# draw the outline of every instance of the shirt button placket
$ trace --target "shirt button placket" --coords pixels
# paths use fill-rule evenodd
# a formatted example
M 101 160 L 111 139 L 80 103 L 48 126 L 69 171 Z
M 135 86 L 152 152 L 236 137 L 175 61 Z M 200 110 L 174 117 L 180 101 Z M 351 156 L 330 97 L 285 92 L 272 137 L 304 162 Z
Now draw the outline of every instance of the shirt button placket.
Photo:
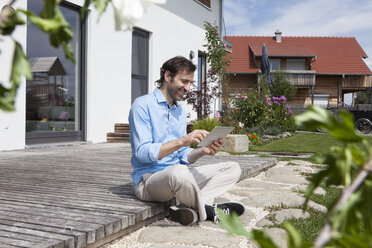
M 170 127 L 169 123 L 170 115 L 170 107 L 168 105 L 167 103 L 167 118 L 166 122 L 167 138 L 168 142 L 170 139 L 170 130 L 169 125 Z

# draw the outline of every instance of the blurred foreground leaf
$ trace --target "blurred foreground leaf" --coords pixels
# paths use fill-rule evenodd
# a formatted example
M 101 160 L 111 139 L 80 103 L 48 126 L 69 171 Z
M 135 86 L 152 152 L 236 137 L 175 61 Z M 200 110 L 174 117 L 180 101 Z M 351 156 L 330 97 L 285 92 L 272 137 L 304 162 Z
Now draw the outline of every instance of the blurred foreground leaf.
M 30 65 L 26 57 L 20 44 L 15 41 L 14 51 L 12 64 L 12 68 L 10 77 L 10 81 L 12 82 L 11 86 L 9 89 L 0 84 L 0 109 L 7 112 L 15 110 L 15 100 L 18 88 L 20 84 L 22 76 L 24 76 L 28 79 L 32 79 L 32 75 Z

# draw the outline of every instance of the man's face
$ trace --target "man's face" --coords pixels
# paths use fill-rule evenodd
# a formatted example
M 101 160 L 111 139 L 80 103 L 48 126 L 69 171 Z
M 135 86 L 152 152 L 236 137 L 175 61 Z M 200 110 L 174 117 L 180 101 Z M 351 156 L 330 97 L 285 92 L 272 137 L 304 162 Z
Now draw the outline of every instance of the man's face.
M 173 102 L 175 100 L 179 101 L 182 100 L 186 93 L 186 92 L 190 91 L 191 83 L 193 83 L 194 73 L 195 72 L 189 72 L 185 70 L 184 70 L 180 73 L 176 74 L 174 78 L 171 78 L 169 74 L 166 78 L 167 84 L 166 84 L 168 95 L 172 98 Z

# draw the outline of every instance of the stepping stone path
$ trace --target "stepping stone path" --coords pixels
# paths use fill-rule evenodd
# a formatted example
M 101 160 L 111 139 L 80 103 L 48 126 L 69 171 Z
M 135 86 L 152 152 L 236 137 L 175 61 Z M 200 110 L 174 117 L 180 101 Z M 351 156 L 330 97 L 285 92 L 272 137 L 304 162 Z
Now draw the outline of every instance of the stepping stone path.
M 216 200 L 216 203 L 228 201 L 239 201 L 245 204 L 246 208 L 245 212 L 240 218 L 248 231 L 255 229 L 264 229 L 279 247 L 286 247 L 286 233 L 284 229 L 268 227 L 276 223 L 281 223 L 287 219 L 292 218 L 306 218 L 310 215 L 299 208 L 306 198 L 300 193 L 307 189 L 308 182 L 304 177 L 310 173 L 313 173 L 319 170 L 319 166 L 315 166 L 308 162 L 300 160 L 293 160 L 289 162 L 280 161 L 276 166 L 269 169 L 265 172 L 262 172 L 255 177 L 242 180 L 227 192 Z M 215 248 L 234 247 L 259 247 L 254 242 L 244 237 L 227 235 L 227 232 L 219 226 L 209 221 L 198 223 L 192 226 L 183 226 L 177 223 L 172 222 L 166 218 L 150 225 L 142 228 L 111 243 L 104 246 L 105 248 L 128 247 L 148 247 L 152 248 L 169 247 L 184 248 L 188 247 L 203 248 L 217 247 Z M 310 201 L 309 205 L 321 211 L 326 211 L 325 207 Z M 279 209 L 270 213 L 267 208 L 277 206 Z M 316 189 L 316 193 L 324 194 L 324 189 Z

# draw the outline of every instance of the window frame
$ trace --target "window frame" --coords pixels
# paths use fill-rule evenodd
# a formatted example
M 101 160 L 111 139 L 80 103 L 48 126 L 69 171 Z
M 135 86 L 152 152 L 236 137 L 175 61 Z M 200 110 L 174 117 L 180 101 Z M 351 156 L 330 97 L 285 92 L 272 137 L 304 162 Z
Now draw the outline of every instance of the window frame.
M 198 77 L 197 86 L 197 90 L 201 93 L 199 98 L 198 99 L 198 103 L 199 109 L 198 107 L 197 116 L 200 120 L 203 116 L 205 111 L 204 110 L 205 106 L 203 104 L 203 99 L 205 96 L 206 89 L 207 71 L 207 54 L 201 51 L 198 51 L 198 64 L 197 68 L 198 70 L 198 74 L 197 79 Z
M 78 46 L 79 46 L 77 57 L 78 70 L 80 70 L 78 79 L 80 84 L 80 90 L 79 94 L 80 100 L 80 116 L 79 131 L 52 132 L 27 132 L 25 131 L 26 137 L 25 141 L 26 145 L 40 144 L 47 143 L 63 142 L 84 141 L 87 139 L 87 113 L 86 109 L 87 103 L 86 104 L 87 97 L 86 82 L 87 60 L 86 56 L 87 52 L 87 44 L 86 46 L 87 38 L 87 14 L 82 20 L 80 17 L 80 33 L 77 39 L 79 42 Z M 81 11 L 82 7 L 78 5 L 66 1 L 62 1 L 60 6 L 67 8 L 78 13 L 81 18 Z
M 145 71 L 146 69 L 146 75 L 142 75 L 133 73 L 133 65 L 132 63 L 131 82 L 131 103 L 133 103 L 135 99 L 134 97 L 133 99 L 133 84 L 132 80 L 135 79 L 142 80 L 146 80 L 146 93 L 144 94 L 147 94 L 149 90 L 149 73 L 150 45 L 150 33 L 148 32 L 135 27 L 134 26 L 132 33 L 132 43 L 133 41 L 133 35 L 137 35 L 146 39 L 147 43 L 147 52 L 145 60 L 146 60 L 145 67 L 146 65 Z M 132 56 L 131 60 L 133 60 L 133 43 L 132 46 Z
M 270 69 L 271 71 L 280 70 L 281 68 L 281 59 L 270 59 Z M 279 62 L 279 68 L 273 68 L 273 62 Z
M 305 59 L 287 59 L 286 62 L 286 70 L 305 70 L 306 68 L 306 63 Z M 289 69 L 288 66 L 288 62 L 299 62 L 300 60 L 302 64 L 303 61 L 303 66 L 305 66 L 301 69 Z

